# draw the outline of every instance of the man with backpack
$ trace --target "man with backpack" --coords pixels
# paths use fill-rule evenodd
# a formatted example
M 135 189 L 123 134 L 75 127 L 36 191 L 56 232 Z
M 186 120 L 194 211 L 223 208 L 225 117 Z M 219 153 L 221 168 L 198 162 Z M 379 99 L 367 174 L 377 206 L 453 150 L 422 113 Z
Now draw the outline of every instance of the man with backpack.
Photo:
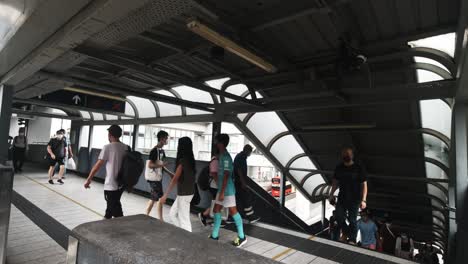
M 166 169 L 167 163 L 165 160 L 166 156 L 163 148 L 167 143 L 169 135 L 166 131 L 160 130 L 157 135 L 158 142 L 156 146 L 150 151 L 149 159 L 146 164 L 145 177 L 150 186 L 151 190 L 151 197 L 148 203 L 146 210 L 146 214 L 149 215 L 153 207 L 155 202 L 158 202 L 157 207 L 158 215 L 160 220 L 163 221 L 163 215 L 162 210 L 163 204 L 159 202 L 160 198 L 164 195 L 162 183 L 163 171 L 170 172 Z
M 122 206 L 120 200 L 124 189 L 119 184 L 118 179 L 121 168 L 128 151 L 130 148 L 119 140 L 122 135 L 122 129 L 117 125 L 111 125 L 108 129 L 108 139 L 110 143 L 104 146 L 100 153 L 98 160 L 91 170 L 87 179 L 84 185 L 85 188 L 90 188 L 91 181 L 95 175 L 105 163 L 106 167 L 106 173 L 104 187 L 104 196 L 107 203 L 107 206 L 104 218 L 109 220 L 113 217 L 119 217 L 123 216 Z

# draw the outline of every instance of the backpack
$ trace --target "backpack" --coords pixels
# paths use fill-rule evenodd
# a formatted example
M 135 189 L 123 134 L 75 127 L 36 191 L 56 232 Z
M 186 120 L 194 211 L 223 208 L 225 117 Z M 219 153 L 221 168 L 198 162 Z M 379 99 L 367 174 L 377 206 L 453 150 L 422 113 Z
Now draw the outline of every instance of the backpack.
M 123 160 L 118 176 L 118 182 L 120 187 L 125 189 L 129 192 L 132 192 L 134 187 L 138 182 L 140 177 L 144 170 L 144 166 L 145 164 L 142 157 L 141 153 L 136 151 L 132 151 L 130 147 L 128 147 L 128 150 Z
M 210 187 L 210 182 L 211 178 L 210 175 L 210 170 L 209 165 L 205 167 L 204 167 L 200 173 L 197 180 L 197 184 L 200 188 L 201 190 L 205 191 L 209 189 Z

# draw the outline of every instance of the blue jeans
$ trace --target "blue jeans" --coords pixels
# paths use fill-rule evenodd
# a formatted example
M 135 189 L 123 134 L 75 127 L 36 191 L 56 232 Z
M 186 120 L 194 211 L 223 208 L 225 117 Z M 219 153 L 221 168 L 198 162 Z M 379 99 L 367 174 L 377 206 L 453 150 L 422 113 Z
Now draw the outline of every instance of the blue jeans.
M 336 214 L 338 225 L 338 229 L 341 229 L 344 234 L 347 235 L 348 239 L 353 242 L 356 242 L 357 232 L 357 218 L 359 210 L 359 203 L 345 203 L 338 201 L 336 208 Z M 349 221 L 349 227 L 346 223 L 346 219 Z

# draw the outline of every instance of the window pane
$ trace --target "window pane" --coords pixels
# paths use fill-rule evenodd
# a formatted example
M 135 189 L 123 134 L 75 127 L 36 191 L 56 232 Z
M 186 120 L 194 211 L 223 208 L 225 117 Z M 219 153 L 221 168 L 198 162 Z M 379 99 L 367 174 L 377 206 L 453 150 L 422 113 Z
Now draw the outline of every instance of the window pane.
M 92 141 L 92 143 L 91 148 L 102 149 L 103 146 L 108 143 L 108 132 L 107 130 L 109 126 L 93 126 Z
M 99 113 L 94 113 L 93 111 L 92 115 L 93 113 L 94 120 L 101 121 L 99 120 L 103 120 L 103 114 Z
M 283 166 L 287 164 L 290 159 L 299 154 L 303 153 L 302 149 L 296 140 L 292 135 L 288 135 L 281 138 L 272 146 L 271 151 L 274 156 L 278 159 Z
M 107 114 L 106 116 L 106 120 L 118 120 L 118 116 L 114 115 L 111 115 Z
M 82 126 L 80 132 L 79 148 L 80 147 L 88 147 L 89 131 L 89 126 Z
M 422 124 L 422 128 L 430 128 L 442 133 L 450 139 L 451 133 L 451 109 L 446 103 L 439 99 L 435 99 L 433 100 L 426 100 L 420 101 L 420 105 Z
M 303 186 L 307 193 L 312 194 L 313 190 L 318 186 L 321 184 L 326 183 L 320 174 L 315 174 L 317 175 L 313 175 L 307 179 Z
M 175 105 L 161 102 L 157 102 L 158 108 L 159 106 L 160 115 L 161 117 L 170 116 L 180 116 L 182 115 L 182 111 L 180 106 Z M 161 90 L 160 91 L 156 91 L 154 92 L 166 96 L 175 97 L 173 94 L 168 91 Z
M 187 86 L 177 86 L 179 87 L 174 87 L 173 90 L 177 92 L 181 97 L 183 99 L 196 102 L 206 103 L 213 104 L 213 100 L 210 94 L 210 93 L 203 91 Z
M 443 79 L 441 76 L 440 76 L 430 71 L 418 69 L 417 71 L 416 69 L 417 74 L 418 82 L 421 83 L 444 80 Z
M 431 135 L 425 134 L 423 134 L 424 148 L 426 157 L 432 158 L 439 161 L 444 164 L 444 165 L 449 166 L 449 150 L 445 143 L 443 142 L 439 139 Z
M 138 97 L 130 96 L 126 97 L 130 100 L 136 105 L 139 115 L 140 118 L 151 118 L 156 117 L 156 112 L 154 106 L 151 102 L 150 100 Z
M 126 101 L 125 110 L 125 114 L 131 116 L 135 116 L 135 112 L 132 106 L 127 102 Z
M 418 40 L 407 43 L 414 47 L 425 47 L 432 48 L 443 51 L 449 55 L 453 58 L 454 57 L 455 47 L 455 33 L 447 33 L 447 34 L 430 37 L 423 39 Z
M 87 119 L 91 119 L 89 112 L 84 111 L 80 111 L 81 114 L 83 118 Z
M 265 112 L 263 113 L 258 113 L 252 116 L 249 121 L 247 126 L 266 147 L 270 141 L 277 135 L 282 132 L 288 131 L 286 127 L 275 112 Z
M 426 174 L 428 178 L 437 179 L 448 179 L 448 177 L 446 173 L 439 167 L 431 163 L 427 162 L 425 163 L 426 169 Z

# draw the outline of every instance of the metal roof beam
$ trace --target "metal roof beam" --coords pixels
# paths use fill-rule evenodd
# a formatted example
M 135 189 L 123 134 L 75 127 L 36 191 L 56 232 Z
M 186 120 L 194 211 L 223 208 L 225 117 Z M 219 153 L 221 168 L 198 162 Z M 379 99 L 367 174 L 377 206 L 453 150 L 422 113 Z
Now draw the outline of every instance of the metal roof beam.
M 34 111 L 26 111 L 21 109 L 13 108 L 12 109 L 12 113 L 18 114 L 20 115 L 35 116 L 51 118 L 65 119 L 74 121 L 83 120 L 83 118 L 81 117 L 72 116 L 68 116 L 56 114 L 46 113 Z
M 113 115 L 129 117 L 133 118 L 133 116 L 130 116 L 119 112 L 107 111 L 106 111 L 90 108 L 79 106 L 72 105 L 53 102 L 46 101 L 37 99 L 24 99 L 14 98 L 13 101 L 15 103 L 19 103 L 33 105 L 48 107 L 57 108 L 70 109 L 68 110 L 86 111 L 93 112 L 97 113 Z
M 163 102 L 176 105 L 184 106 L 192 108 L 209 112 L 215 112 L 211 109 L 214 105 L 190 101 L 147 91 L 126 85 L 115 84 L 101 83 L 100 84 L 101 80 L 97 80 L 93 78 L 88 78 L 84 80 L 78 78 L 72 77 L 57 73 L 53 73 L 42 71 L 41 70 L 40 74 L 46 77 L 51 79 L 55 79 L 72 83 L 78 85 L 86 87 L 90 89 L 116 94 L 120 94 L 128 96 L 134 96 L 156 101 L 159 102 Z
M 401 102 L 446 98 L 454 97 L 456 88 L 456 81 L 452 80 L 439 81 L 420 83 L 403 84 L 380 87 L 372 89 L 362 89 L 346 88 L 342 90 L 346 97 L 346 102 L 334 96 L 332 91 L 319 94 L 315 93 L 259 99 L 258 101 L 262 103 L 262 106 L 253 106 L 244 104 L 240 102 L 227 103 L 223 105 L 224 112 L 232 114 L 258 112 L 281 111 L 290 111 L 337 108 L 356 107 L 361 106 Z
M 135 59 L 124 58 L 121 56 L 115 56 L 102 51 L 94 50 L 81 47 L 74 50 L 83 55 L 87 56 L 105 63 L 113 65 L 134 71 L 143 73 L 165 79 L 172 82 L 192 87 L 196 89 L 221 96 L 251 105 L 258 105 L 255 101 L 251 100 L 229 93 L 213 88 L 202 82 L 187 77 L 183 77 L 169 72 L 147 66 L 142 62 L 136 62 Z
M 198 123 L 196 122 L 204 123 L 208 123 L 213 122 L 222 121 L 217 115 L 209 114 L 204 115 L 194 115 L 182 116 L 160 117 L 149 118 L 129 119 L 113 120 L 91 121 L 84 121 L 78 122 L 82 125 L 107 125 L 116 124 L 127 125 L 158 124 L 163 124 L 186 123 Z

